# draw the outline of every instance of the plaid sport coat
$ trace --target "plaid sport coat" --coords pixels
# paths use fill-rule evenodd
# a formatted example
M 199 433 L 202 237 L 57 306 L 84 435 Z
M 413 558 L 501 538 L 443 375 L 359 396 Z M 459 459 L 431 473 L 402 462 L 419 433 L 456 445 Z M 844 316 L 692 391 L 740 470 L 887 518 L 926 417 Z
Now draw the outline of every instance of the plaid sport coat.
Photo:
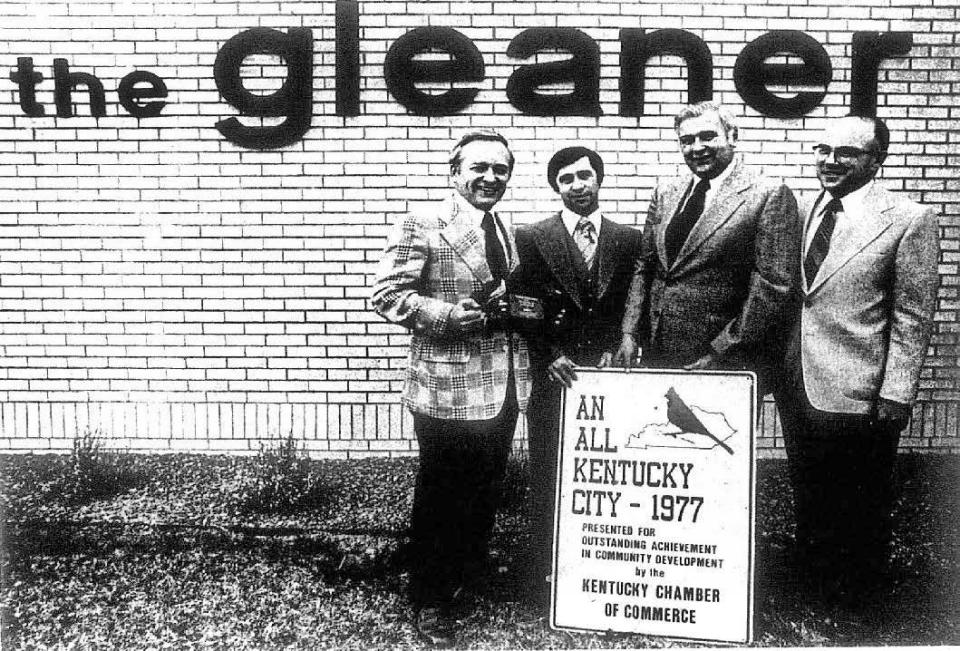
M 412 333 L 402 401 L 412 412 L 449 420 L 479 420 L 493 418 L 500 412 L 506 394 L 511 353 L 519 406 L 524 410 L 530 390 L 528 349 L 525 340 L 515 333 L 498 331 L 463 334 L 450 332 L 449 317 L 457 302 L 482 291 L 493 279 L 486 258 L 483 231 L 472 215 L 461 212 L 458 203 L 452 198 L 423 207 L 406 216 L 389 238 L 372 291 L 372 303 L 375 311 L 387 320 L 408 327 Z M 508 268 L 513 271 L 518 263 L 514 238 L 510 229 L 506 229 Z

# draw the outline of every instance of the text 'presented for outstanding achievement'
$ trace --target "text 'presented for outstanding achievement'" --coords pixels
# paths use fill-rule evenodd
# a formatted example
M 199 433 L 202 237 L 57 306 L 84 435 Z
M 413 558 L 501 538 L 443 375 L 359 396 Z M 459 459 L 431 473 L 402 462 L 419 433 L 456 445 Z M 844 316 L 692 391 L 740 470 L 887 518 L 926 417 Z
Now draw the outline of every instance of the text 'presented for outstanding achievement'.
M 755 483 L 753 441 L 756 418 L 756 381 L 752 373 L 729 372 L 619 371 L 582 368 L 572 388 L 565 391 L 559 445 L 551 625 L 562 629 L 624 632 L 746 644 L 752 639 L 754 505 Z

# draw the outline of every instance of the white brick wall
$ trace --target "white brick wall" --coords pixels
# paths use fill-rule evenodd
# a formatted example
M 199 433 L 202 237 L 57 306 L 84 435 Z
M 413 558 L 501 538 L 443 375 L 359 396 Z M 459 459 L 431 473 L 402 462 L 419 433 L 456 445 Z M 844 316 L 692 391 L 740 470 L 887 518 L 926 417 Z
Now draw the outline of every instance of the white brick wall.
M 656 176 L 674 174 L 681 162 L 673 140 L 672 115 L 686 99 L 685 69 L 677 57 L 664 57 L 648 62 L 645 117 L 618 117 L 619 28 L 682 28 L 704 39 L 714 55 L 714 96 L 740 116 L 742 148 L 748 160 L 802 192 L 816 190 L 808 148 L 826 118 L 844 114 L 848 106 L 852 31 L 910 31 L 915 37 L 910 56 L 884 61 L 880 69 L 879 112 L 892 128 L 894 149 L 882 173 L 882 182 L 942 211 L 940 309 L 915 421 L 905 447 L 957 450 L 960 322 L 960 139 L 960 11 L 951 0 L 878 0 L 786 2 L 386 2 L 360 1 L 361 117 L 334 115 L 334 2 L 296 3 L 195 1 L 190 3 L 42 2 L 0 4 L 0 140 L 0 449 L 67 450 L 75 433 L 89 427 L 130 449 L 256 450 L 262 440 L 292 432 L 319 455 L 390 454 L 411 450 L 409 422 L 397 402 L 406 352 L 406 334 L 370 313 L 365 297 L 387 232 L 412 201 L 440 199 L 446 191 L 446 156 L 452 140 L 471 127 L 495 128 L 510 139 L 518 161 L 503 207 L 517 224 L 536 220 L 557 206 L 542 176 L 553 151 L 574 142 L 596 148 L 608 164 L 602 202 L 608 215 L 625 224 L 640 225 Z M 301 141 L 280 150 L 242 150 L 221 136 L 214 123 L 237 113 L 220 98 L 213 77 L 213 62 L 224 41 L 253 26 L 314 30 L 313 126 Z M 507 45 L 521 30 L 537 26 L 577 26 L 599 43 L 602 117 L 536 117 L 520 114 L 506 99 L 506 81 L 521 62 L 506 56 Z M 475 103 L 459 115 L 437 118 L 411 115 L 387 93 L 382 64 L 389 45 L 412 27 L 450 25 L 472 39 L 483 54 L 487 74 Z M 835 70 L 824 104 L 800 120 L 771 119 L 745 106 L 733 84 L 733 64 L 747 42 L 774 28 L 801 30 L 824 44 Z M 52 59 L 66 58 L 72 71 L 96 74 L 106 89 L 106 118 L 92 119 L 85 90 L 74 92 L 74 118 L 54 118 Z M 163 78 L 170 92 L 162 116 L 137 120 L 118 105 L 118 81 L 134 69 L 148 70 Z M 45 117 L 25 117 L 9 74 L 25 55 L 46 78 L 36 89 Z M 244 65 L 248 88 L 274 92 L 286 71 L 272 56 L 253 56 Z M 773 416 L 768 406 L 763 447 L 777 446 Z

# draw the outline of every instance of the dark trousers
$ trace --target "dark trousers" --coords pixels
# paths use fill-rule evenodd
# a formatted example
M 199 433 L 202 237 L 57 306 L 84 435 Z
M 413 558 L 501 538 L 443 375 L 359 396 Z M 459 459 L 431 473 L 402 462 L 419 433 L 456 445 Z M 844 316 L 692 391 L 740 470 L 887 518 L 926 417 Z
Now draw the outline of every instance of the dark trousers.
M 531 572 L 540 580 L 550 572 L 554 526 L 554 509 L 557 469 L 561 384 L 549 381 L 547 374 L 537 374 L 527 408 L 530 490 L 529 504 L 533 554 Z
M 803 390 L 780 393 L 776 398 L 783 430 L 795 503 L 797 549 L 802 569 L 812 572 L 814 577 L 849 585 L 871 585 L 886 566 L 892 530 L 891 513 L 895 497 L 893 474 L 900 431 L 898 426 L 879 427 L 868 415 L 821 412 L 810 405 Z
M 458 586 L 471 581 L 485 566 L 489 541 L 500 499 L 502 483 L 518 416 L 515 387 L 512 381 L 500 415 L 490 420 L 455 421 L 414 414 L 414 428 L 418 440 L 420 465 L 416 481 L 410 530 L 412 549 L 410 597 L 416 607 L 447 605 Z

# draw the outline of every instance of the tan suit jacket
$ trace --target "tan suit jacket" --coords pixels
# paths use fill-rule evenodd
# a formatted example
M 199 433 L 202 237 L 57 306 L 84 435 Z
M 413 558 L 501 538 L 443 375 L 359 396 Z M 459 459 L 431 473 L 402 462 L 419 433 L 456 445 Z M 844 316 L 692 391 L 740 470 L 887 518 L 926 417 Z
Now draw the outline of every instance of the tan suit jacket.
M 456 420 L 479 420 L 493 418 L 500 412 L 506 394 L 511 353 L 519 407 L 524 410 L 529 392 L 529 357 L 525 341 L 516 334 L 500 331 L 465 334 L 453 333 L 449 326 L 449 317 L 457 302 L 482 292 L 493 279 L 486 258 L 483 231 L 471 214 L 461 213 L 457 201 L 452 198 L 415 210 L 399 224 L 390 238 L 379 267 L 372 294 L 374 310 L 389 321 L 405 326 L 412 331 L 403 400 L 411 411 L 437 418 Z M 507 228 L 507 255 L 510 271 L 517 267 L 518 261 L 513 233 Z
M 642 360 L 651 365 L 679 368 L 712 351 L 722 368 L 754 370 L 760 374 L 761 382 L 775 378 L 796 308 L 796 289 L 799 282 L 799 257 L 800 221 L 794 196 L 786 186 L 761 176 L 735 158 L 734 166 L 690 233 L 672 264 L 668 263 L 665 240 L 666 228 L 676 215 L 686 194 L 697 179 L 691 174 L 659 184 L 652 199 L 643 236 L 640 260 L 632 283 L 622 328 L 624 333 L 636 333 L 643 350 Z
M 845 231 L 836 234 L 813 284 L 808 290 L 805 276 L 802 284 L 803 304 L 799 329 L 800 346 L 791 346 L 790 367 L 796 367 L 796 350 L 801 352 L 803 381 L 810 404 L 820 411 L 839 413 L 869 413 L 878 397 L 909 404 L 915 400 L 922 363 L 931 335 L 937 288 L 938 230 L 935 212 L 875 184 L 864 197 L 864 219 L 847 225 Z

